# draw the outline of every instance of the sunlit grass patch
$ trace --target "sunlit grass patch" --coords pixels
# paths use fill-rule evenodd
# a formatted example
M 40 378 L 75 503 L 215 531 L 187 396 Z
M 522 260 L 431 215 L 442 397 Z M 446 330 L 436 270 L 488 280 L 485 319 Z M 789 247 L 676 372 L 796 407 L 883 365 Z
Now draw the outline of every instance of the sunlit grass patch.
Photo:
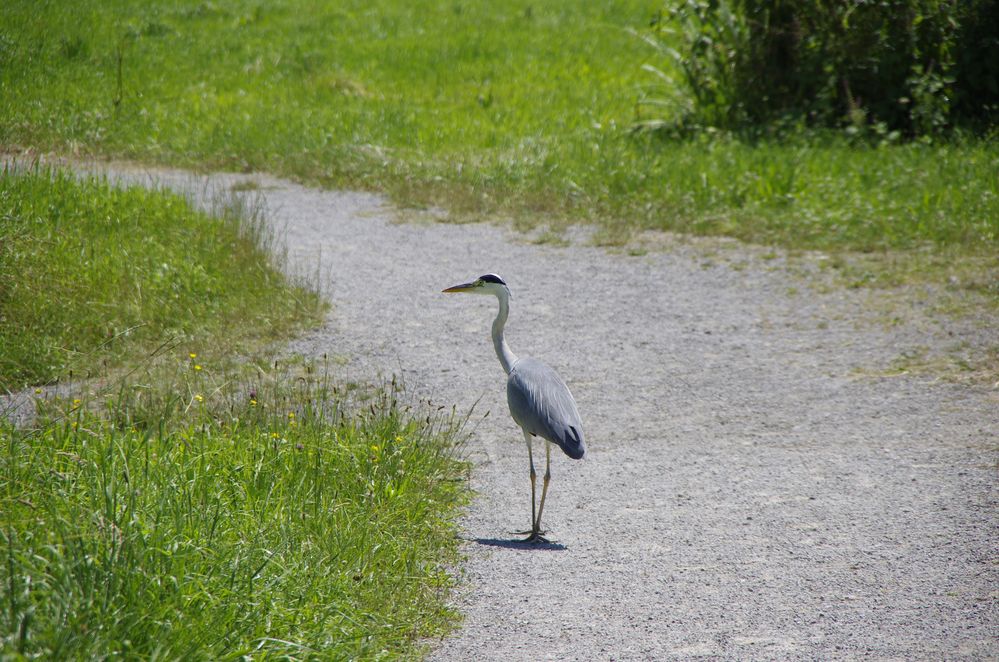
M 220 206 L 216 217 L 197 211 L 179 195 L 136 187 L 120 188 L 100 178 L 80 179 L 58 170 L 6 168 L 0 175 L 0 352 L 0 388 L 11 390 L 29 383 L 44 383 L 74 370 L 81 377 L 105 364 L 155 351 L 165 343 L 204 340 L 223 333 L 230 345 L 250 345 L 285 336 L 288 330 L 317 318 L 321 306 L 318 294 L 286 283 L 268 252 L 274 245 L 260 219 L 246 206 Z
M 48 403 L 34 431 L 0 426 L 0 581 L 6 597 L 0 621 L 0 650 L 7 654 L 64 659 L 87 659 L 117 655 L 154 659 L 228 659 L 246 655 L 322 659 L 351 659 L 414 654 L 423 638 L 443 634 L 456 618 L 445 602 L 453 580 L 447 570 L 456 561 L 455 510 L 465 501 L 464 464 L 454 458 L 461 420 L 401 404 L 394 388 L 344 391 L 308 362 L 291 370 L 255 368 L 228 374 L 188 353 L 173 358 L 154 375 L 119 382 L 113 389 Z
M 330 185 L 388 190 L 402 204 L 446 208 L 459 218 L 512 217 L 523 227 L 586 221 L 602 224 L 606 236 L 623 237 L 645 228 L 727 236 L 788 247 L 857 250 L 904 249 L 924 242 L 974 252 L 997 245 L 999 151 L 994 140 L 969 138 L 935 144 L 899 144 L 889 136 L 858 137 L 839 133 L 742 137 L 705 132 L 690 138 L 668 138 L 629 130 L 640 118 L 647 85 L 661 85 L 641 68 L 659 57 L 639 36 L 652 19 L 661 20 L 660 4 L 625 0 L 607 3 L 463 2 L 331 2 L 222 0 L 192 6 L 124 1 L 45 4 L 14 0 L 0 10 L 0 90 L 0 143 L 216 168 L 266 171 Z

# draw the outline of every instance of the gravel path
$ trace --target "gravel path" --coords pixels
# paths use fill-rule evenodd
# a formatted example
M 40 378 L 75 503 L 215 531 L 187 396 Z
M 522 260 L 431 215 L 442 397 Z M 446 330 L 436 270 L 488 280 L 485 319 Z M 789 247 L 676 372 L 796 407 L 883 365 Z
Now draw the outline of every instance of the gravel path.
M 344 377 L 369 380 L 398 373 L 413 395 L 465 411 L 476 403 L 476 428 L 468 446 L 477 496 L 464 522 L 467 559 L 456 603 L 467 617 L 455 636 L 432 644 L 434 660 L 651 660 L 713 657 L 736 659 L 999 659 L 999 479 L 999 390 L 940 382 L 918 376 L 870 377 L 908 348 L 980 341 L 991 329 L 971 324 L 883 324 L 863 301 L 870 293 L 834 289 L 822 295 L 791 279 L 781 260 L 757 260 L 747 248 L 709 251 L 684 242 L 640 257 L 616 254 L 575 241 L 567 247 L 531 244 L 521 235 L 491 224 L 453 225 L 422 219 L 398 224 L 395 212 L 375 195 L 314 190 L 262 176 L 216 176 L 216 186 L 251 179 L 261 184 L 269 214 L 286 232 L 292 269 L 320 275 L 334 306 L 325 326 L 294 343 L 293 352 L 342 356 Z M 541 358 L 559 371 L 575 393 L 586 428 L 588 456 L 578 463 L 555 454 L 545 524 L 557 545 L 530 547 L 509 542 L 529 524 L 529 483 L 524 440 L 505 409 L 505 378 L 488 338 L 496 303 L 489 297 L 446 297 L 440 289 L 487 272 L 501 273 L 514 293 L 506 336 L 516 354 Z M 153 177 L 174 186 L 192 186 L 189 174 L 156 170 Z

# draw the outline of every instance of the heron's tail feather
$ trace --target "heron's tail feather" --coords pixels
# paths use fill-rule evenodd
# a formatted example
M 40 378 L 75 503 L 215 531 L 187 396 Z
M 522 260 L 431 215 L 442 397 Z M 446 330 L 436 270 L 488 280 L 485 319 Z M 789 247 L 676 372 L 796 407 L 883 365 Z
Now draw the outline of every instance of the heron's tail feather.
M 585 453 L 585 443 L 583 437 L 582 430 L 570 424 L 565 430 L 561 438 L 557 443 L 568 456 L 573 459 L 582 459 Z

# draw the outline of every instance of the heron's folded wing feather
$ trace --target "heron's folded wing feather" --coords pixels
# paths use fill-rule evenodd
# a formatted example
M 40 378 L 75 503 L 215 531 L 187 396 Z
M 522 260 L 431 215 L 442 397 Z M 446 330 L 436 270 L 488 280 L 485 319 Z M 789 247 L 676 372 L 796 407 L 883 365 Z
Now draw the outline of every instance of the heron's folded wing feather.
M 581 458 L 586 453 L 581 420 L 574 398 L 566 385 L 552 369 L 542 363 L 532 359 L 522 359 L 515 364 L 509 375 L 507 387 L 508 402 L 513 419 L 530 434 L 540 436 L 560 446 L 566 454 L 575 459 Z

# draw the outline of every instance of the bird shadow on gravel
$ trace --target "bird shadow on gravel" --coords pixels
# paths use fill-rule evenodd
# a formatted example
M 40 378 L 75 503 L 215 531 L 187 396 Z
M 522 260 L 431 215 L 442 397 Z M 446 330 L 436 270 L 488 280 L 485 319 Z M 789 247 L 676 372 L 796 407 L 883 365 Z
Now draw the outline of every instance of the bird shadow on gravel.
M 516 539 L 476 538 L 473 540 L 478 544 L 485 546 L 534 551 L 566 551 L 569 549 L 565 545 L 555 542 L 529 542 L 524 540 Z

